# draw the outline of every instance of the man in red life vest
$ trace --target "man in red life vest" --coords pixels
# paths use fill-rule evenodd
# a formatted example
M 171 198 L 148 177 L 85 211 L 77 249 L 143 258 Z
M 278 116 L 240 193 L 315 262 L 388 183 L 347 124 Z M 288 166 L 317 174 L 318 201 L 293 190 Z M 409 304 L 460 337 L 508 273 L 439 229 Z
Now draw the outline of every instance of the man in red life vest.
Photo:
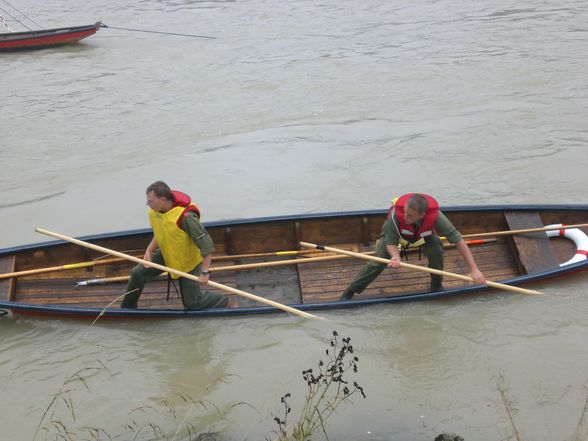
M 412 193 L 401 197 L 394 203 L 389 212 L 376 246 L 376 256 L 387 259 L 391 259 L 389 265 L 371 261 L 367 263 L 343 293 L 340 301 L 350 300 L 354 294 L 362 292 L 386 267 L 396 269 L 400 267 L 400 253 L 399 246 L 406 249 L 411 246 L 422 246 L 430 267 L 439 270 L 443 270 L 443 245 L 437 233 L 443 235 L 450 243 L 454 244 L 470 268 L 470 275 L 477 284 L 486 284 L 485 278 L 478 268 L 468 247 L 459 232 L 440 210 L 437 201 L 429 195 Z M 431 274 L 430 291 L 437 291 L 442 289 L 442 276 Z
M 200 309 L 226 307 L 228 302 L 228 296 L 200 290 L 199 283 L 204 285 L 208 283 L 212 254 L 214 247 L 211 237 L 199 221 L 200 213 L 198 207 L 192 203 L 189 196 L 183 193 L 171 190 L 168 185 L 161 181 L 157 181 L 149 186 L 146 191 L 149 220 L 155 235 L 145 250 L 144 260 L 167 266 L 199 277 L 199 282 L 180 277 L 180 292 L 185 309 Z M 145 284 L 160 275 L 162 271 L 139 264 L 133 268 L 121 308 L 136 308 Z M 172 279 L 179 277 L 171 274 Z

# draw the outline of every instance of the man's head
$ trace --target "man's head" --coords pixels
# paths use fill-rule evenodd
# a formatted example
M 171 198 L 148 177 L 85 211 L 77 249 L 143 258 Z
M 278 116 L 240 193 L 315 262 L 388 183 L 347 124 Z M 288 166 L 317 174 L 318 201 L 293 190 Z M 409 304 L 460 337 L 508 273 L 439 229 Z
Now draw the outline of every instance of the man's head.
M 162 212 L 166 212 L 173 206 L 174 200 L 171 190 L 167 184 L 162 181 L 157 181 L 147 187 L 146 194 L 147 200 L 146 204 L 152 209 L 156 211 Z
M 421 220 L 424 216 L 428 207 L 428 202 L 424 196 L 420 194 L 414 194 L 407 200 L 404 211 L 404 221 L 410 225 L 415 223 Z

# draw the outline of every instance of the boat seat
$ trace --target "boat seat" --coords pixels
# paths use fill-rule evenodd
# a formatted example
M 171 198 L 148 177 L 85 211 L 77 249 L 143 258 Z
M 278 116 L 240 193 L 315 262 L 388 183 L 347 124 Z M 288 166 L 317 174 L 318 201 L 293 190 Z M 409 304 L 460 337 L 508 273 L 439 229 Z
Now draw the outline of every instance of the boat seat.
M 0 279 L 0 301 L 14 301 L 14 290 L 15 278 L 10 278 L 6 279 Z M 9 255 L 4 257 L 0 257 L 0 274 L 11 273 L 15 271 L 15 255 Z
M 550 244 L 550 241 L 545 232 L 535 232 L 533 233 L 517 234 L 512 236 L 514 244 L 518 253 L 519 261 L 522 270 L 528 274 L 532 274 L 541 272 L 559 267 L 559 263 Z M 505 212 L 505 217 L 510 229 L 515 230 L 533 228 L 541 228 L 545 226 L 540 216 L 537 212 Z

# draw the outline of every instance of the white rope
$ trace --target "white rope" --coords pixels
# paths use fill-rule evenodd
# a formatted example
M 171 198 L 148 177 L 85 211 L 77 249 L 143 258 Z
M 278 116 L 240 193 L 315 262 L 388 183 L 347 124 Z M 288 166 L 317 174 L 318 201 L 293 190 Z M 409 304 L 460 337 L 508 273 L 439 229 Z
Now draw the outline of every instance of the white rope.
M 0 16 L 0 21 L 5 27 L 8 31 L 9 32 L 13 32 L 11 28 L 8 25 L 1 15 Z

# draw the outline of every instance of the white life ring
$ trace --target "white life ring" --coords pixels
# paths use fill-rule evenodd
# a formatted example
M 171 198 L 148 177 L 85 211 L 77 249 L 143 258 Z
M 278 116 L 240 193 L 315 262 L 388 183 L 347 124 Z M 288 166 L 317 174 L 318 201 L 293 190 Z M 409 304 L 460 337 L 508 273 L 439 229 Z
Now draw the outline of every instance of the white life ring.
M 588 237 L 582 230 L 575 228 L 571 228 L 569 229 L 555 229 L 546 231 L 547 237 L 554 237 L 559 236 L 567 238 L 573 241 L 576 246 L 576 253 L 571 259 L 559 265 L 564 266 L 588 259 Z M 562 224 L 553 224 L 545 227 L 550 228 L 562 227 Z

